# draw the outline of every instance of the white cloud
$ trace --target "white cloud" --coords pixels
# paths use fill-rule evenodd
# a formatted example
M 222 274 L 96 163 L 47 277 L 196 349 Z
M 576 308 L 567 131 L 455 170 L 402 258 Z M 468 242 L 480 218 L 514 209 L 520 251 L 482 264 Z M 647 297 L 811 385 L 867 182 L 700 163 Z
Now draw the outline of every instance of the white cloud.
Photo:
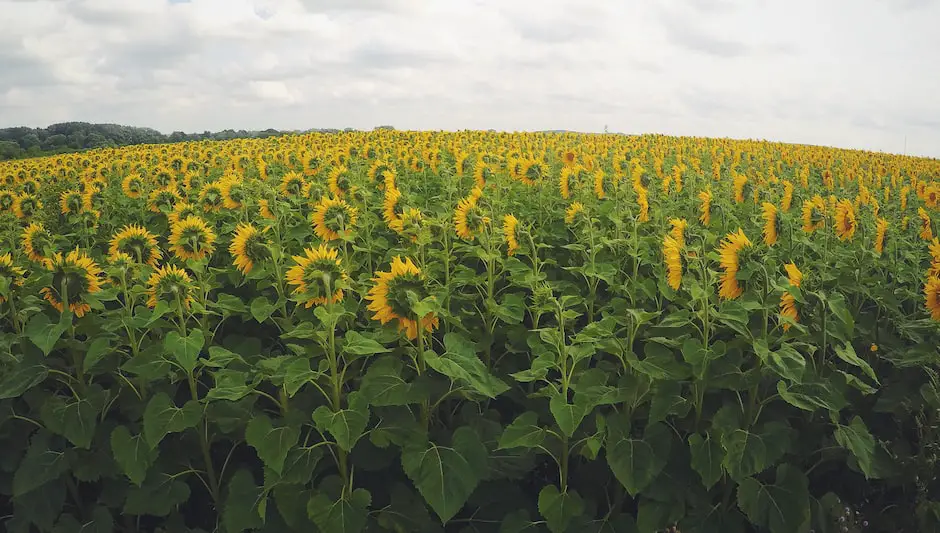
M 907 135 L 908 152 L 940 156 L 940 71 L 940 34 L 932 30 L 940 10 L 935 0 L 852 0 L 771 2 L 767 0 L 674 0 L 620 3 L 601 0 L 191 0 L 0 0 L 0 125 L 39 125 L 68 120 L 107 121 L 175 130 L 356 127 L 392 124 L 400 128 L 457 129 L 465 128 L 602 130 L 746 137 L 901 151 Z

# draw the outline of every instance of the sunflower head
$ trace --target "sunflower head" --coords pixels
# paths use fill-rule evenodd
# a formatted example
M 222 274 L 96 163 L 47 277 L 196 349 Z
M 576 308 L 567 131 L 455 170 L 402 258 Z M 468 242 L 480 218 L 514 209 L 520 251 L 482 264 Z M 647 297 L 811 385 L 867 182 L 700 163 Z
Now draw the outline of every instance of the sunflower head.
M 842 199 L 836 204 L 834 220 L 835 232 L 839 239 L 843 241 L 850 240 L 854 235 L 857 229 L 857 222 L 855 212 L 855 206 L 848 200 Z
M 204 185 L 198 197 L 200 206 L 204 212 L 208 213 L 218 211 L 223 207 L 225 201 L 220 183 L 216 182 L 212 182 Z
M 0 213 L 10 211 L 12 211 L 16 198 L 16 194 L 12 190 L 6 189 L 0 189 Z
M 349 191 L 351 186 L 350 181 L 350 177 L 348 169 L 344 166 L 340 165 L 332 168 L 329 174 L 328 184 L 331 194 L 336 198 L 343 198 Z
M 22 181 L 20 185 L 20 189 L 23 194 L 29 195 L 33 195 L 38 194 L 41 188 L 39 182 L 33 178 L 29 178 Z
M 682 273 L 682 258 L 681 251 L 683 246 L 673 235 L 667 234 L 664 238 L 662 249 L 667 276 L 668 285 L 674 290 L 679 290 L 681 285 Z
M 287 172 L 281 179 L 278 189 L 281 195 L 290 198 L 299 198 L 304 195 L 307 187 L 307 182 L 302 174 L 295 172 Z
M 584 205 L 580 202 L 572 202 L 566 209 L 564 222 L 568 225 L 574 225 L 580 218 L 584 216 Z
M 62 215 L 75 214 L 82 212 L 84 208 L 84 202 L 82 193 L 77 190 L 69 190 L 61 192 L 60 196 L 60 211 Z
M 419 317 L 412 310 L 412 302 L 422 301 L 430 295 L 427 282 L 420 269 L 407 257 L 404 261 L 399 255 L 392 259 L 390 272 L 381 271 L 376 273 L 373 286 L 369 291 L 366 299 L 370 301 L 368 309 L 374 312 L 373 318 L 384 324 L 396 320 L 399 331 L 404 331 L 409 339 L 416 339 L 420 331 L 432 331 L 438 324 L 438 319 L 432 312 Z
M 109 255 L 113 257 L 120 253 L 126 254 L 133 258 L 137 263 L 145 264 L 156 267 L 162 253 L 157 242 L 156 236 L 140 225 L 131 224 L 126 225 L 113 236 L 110 242 Z
M 120 285 L 128 279 L 128 273 L 133 277 L 135 271 L 139 265 L 131 255 L 123 252 L 119 252 L 116 254 L 110 254 L 108 257 L 108 271 L 111 282 L 116 285 Z
M 122 191 L 128 198 L 135 199 L 141 196 L 145 188 L 144 181 L 139 174 L 128 174 L 122 181 Z
M 933 233 L 932 230 L 931 219 L 929 215 L 926 210 L 919 206 L 918 211 L 918 215 L 921 222 L 919 235 L 921 239 L 930 241 L 933 237 Z
M 825 227 L 826 219 L 826 204 L 821 196 L 817 195 L 810 200 L 804 201 L 802 210 L 803 226 L 803 232 L 811 233 L 816 230 Z
M 0 304 L 4 303 L 9 292 L 14 287 L 22 285 L 25 273 L 25 270 L 15 265 L 11 253 L 8 253 L 0 255 L 0 277 L 3 281 L 3 285 L 6 288 L 7 294 L 0 294 Z
M 769 202 L 764 202 L 762 205 L 762 216 L 764 223 L 763 230 L 764 242 L 769 246 L 773 246 L 777 241 L 780 230 L 780 221 L 777 215 L 778 211 L 775 205 Z
M 23 232 L 22 237 L 22 244 L 24 253 L 33 261 L 43 263 L 54 246 L 54 240 L 52 234 L 47 231 L 41 223 L 30 223 Z
M 344 294 L 343 286 L 348 279 L 347 275 L 338 256 L 338 251 L 325 245 L 321 245 L 317 248 L 308 248 L 304 250 L 304 254 L 292 257 L 296 264 L 286 272 L 286 279 L 288 284 L 294 287 L 293 294 L 303 302 L 307 309 L 315 305 L 323 305 L 337 303 L 343 300 Z
M 483 193 L 481 189 L 475 187 L 467 197 L 461 199 L 455 209 L 453 217 L 455 231 L 460 238 L 467 240 L 473 240 L 475 236 L 483 231 L 484 227 L 489 221 L 478 203 Z
M 242 223 L 236 228 L 235 235 L 229 247 L 229 251 L 233 258 L 233 263 L 242 273 L 247 275 L 252 269 L 255 264 L 263 261 L 269 258 L 271 254 L 268 248 L 268 243 L 260 231 L 252 225 L 247 223 Z
M 514 255 L 519 246 L 517 235 L 518 220 L 513 214 L 508 214 L 503 217 L 503 226 L 502 228 L 504 239 L 507 245 L 507 255 L 510 256 Z
M 28 219 L 36 215 L 42 208 L 42 203 L 35 194 L 28 193 L 24 193 L 17 196 L 13 205 L 13 210 L 16 217 L 22 220 Z
M 81 317 L 92 308 L 87 302 L 88 296 L 101 290 L 101 277 L 102 271 L 93 260 L 84 253 L 76 249 L 64 256 L 60 253 L 56 253 L 50 258 L 45 261 L 46 269 L 52 273 L 52 280 L 50 286 L 43 288 L 41 292 L 46 300 L 59 311 L 63 313 L 66 306 L 77 316 Z
M 925 302 L 925 306 L 930 314 L 932 319 L 936 321 L 940 321 L 940 276 L 932 276 L 927 279 L 924 288 Z
M 723 299 L 734 299 L 743 294 L 743 289 L 738 282 L 737 277 L 740 265 L 741 253 L 753 245 L 740 228 L 736 233 L 729 233 L 721 243 L 718 251 L 720 266 L 723 270 L 719 292 L 719 297 Z
M 876 224 L 876 231 L 874 247 L 877 254 L 881 255 L 883 253 L 887 240 L 887 232 L 889 224 L 887 220 L 879 217 Z
M 313 224 L 315 233 L 322 239 L 327 241 L 336 240 L 349 236 L 358 219 L 358 211 L 342 199 L 323 197 L 316 206 L 313 215 Z
M 148 287 L 146 292 L 148 296 L 147 306 L 154 309 L 161 300 L 173 306 L 179 304 L 188 310 L 193 300 L 194 286 L 189 275 L 185 270 L 172 265 L 166 265 L 153 271 L 147 283 Z
M 175 204 L 181 200 L 179 193 L 174 188 L 163 188 L 153 191 L 150 195 L 148 204 L 150 212 L 167 214 L 173 211 Z
M 218 182 L 221 190 L 223 201 L 223 206 L 227 209 L 239 209 L 248 196 L 248 192 L 244 181 L 234 174 L 230 174 Z
M 183 260 L 191 259 L 200 260 L 211 254 L 214 250 L 215 234 L 205 221 L 195 216 L 191 216 L 178 222 L 171 227 L 171 234 L 169 240 L 170 248 L 177 257 Z
M 402 214 L 398 224 L 400 228 L 399 233 L 403 236 L 408 238 L 413 243 L 417 243 L 422 234 L 426 234 L 426 225 L 421 211 L 415 208 L 408 208 Z

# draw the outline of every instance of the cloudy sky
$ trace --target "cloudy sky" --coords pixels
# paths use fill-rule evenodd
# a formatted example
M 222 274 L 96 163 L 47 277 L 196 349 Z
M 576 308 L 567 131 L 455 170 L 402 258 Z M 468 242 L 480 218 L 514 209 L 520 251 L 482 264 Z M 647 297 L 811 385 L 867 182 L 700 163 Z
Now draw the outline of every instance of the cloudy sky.
M 401 129 L 602 130 L 758 138 L 903 152 L 915 154 L 940 156 L 940 0 L 410 0 L 0 0 L 0 126 L 37 125 L 73 120 L 149 126 L 165 132 L 234 129 L 349 127 L 365 129 L 385 123 Z

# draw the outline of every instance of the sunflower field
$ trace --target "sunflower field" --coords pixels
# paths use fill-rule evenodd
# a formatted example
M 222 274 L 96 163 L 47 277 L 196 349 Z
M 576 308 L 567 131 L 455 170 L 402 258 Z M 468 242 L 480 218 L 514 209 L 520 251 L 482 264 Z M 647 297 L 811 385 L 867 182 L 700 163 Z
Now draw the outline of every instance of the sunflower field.
M 940 161 L 808 146 L 698 138 L 530 133 L 376 131 L 131 147 L 0 163 L 0 529 L 12 532 L 513 532 L 771 532 L 937 531 L 940 527 L 940 274 Z

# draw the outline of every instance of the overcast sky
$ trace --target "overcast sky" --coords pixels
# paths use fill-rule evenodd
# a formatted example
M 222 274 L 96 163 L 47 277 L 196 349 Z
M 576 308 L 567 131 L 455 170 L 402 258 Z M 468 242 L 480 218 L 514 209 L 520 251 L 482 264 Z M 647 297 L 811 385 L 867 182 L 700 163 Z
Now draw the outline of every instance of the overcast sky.
M 925 155 L 940 156 L 940 0 L 313 0 L 0 0 L 0 126 L 39 125 L 75 120 L 149 126 L 165 132 L 234 129 L 395 126 L 400 129 L 602 130 L 758 138 L 903 152 Z

